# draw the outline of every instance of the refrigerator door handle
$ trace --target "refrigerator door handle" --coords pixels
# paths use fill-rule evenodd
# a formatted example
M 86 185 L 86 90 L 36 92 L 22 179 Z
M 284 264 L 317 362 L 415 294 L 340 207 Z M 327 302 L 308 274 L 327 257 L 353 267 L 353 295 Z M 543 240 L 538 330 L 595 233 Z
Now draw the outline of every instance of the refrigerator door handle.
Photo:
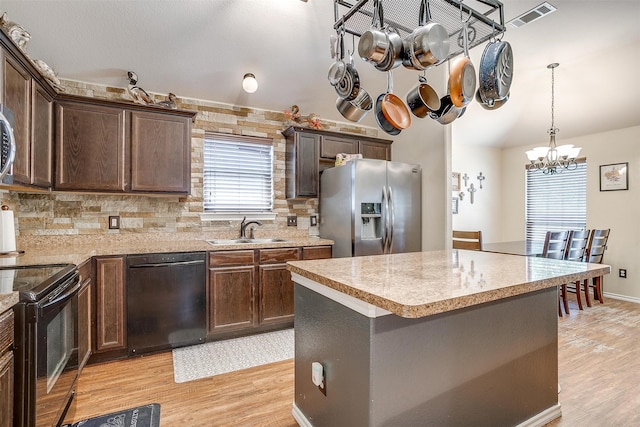
M 383 247 L 381 252 L 384 254 L 388 253 L 387 244 L 388 246 L 389 238 L 389 202 L 387 194 L 387 187 L 383 185 L 382 190 L 383 213 L 384 217 L 383 216 L 384 229 L 382 243 Z
M 393 196 L 391 187 L 388 187 L 388 195 L 389 217 L 389 230 L 388 249 L 387 253 L 393 253 L 394 230 L 395 216 L 395 210 Z

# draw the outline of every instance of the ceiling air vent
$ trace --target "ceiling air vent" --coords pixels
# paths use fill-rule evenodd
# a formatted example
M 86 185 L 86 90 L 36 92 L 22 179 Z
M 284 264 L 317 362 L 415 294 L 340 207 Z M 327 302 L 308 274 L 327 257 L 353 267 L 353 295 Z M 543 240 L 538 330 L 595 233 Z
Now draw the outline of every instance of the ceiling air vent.
M 545 2 L 507 22 L 511 27 L 518 28 L 530 23 L 543 17 L 555 11 L 556 11 L 556 7 L 547 2 Z

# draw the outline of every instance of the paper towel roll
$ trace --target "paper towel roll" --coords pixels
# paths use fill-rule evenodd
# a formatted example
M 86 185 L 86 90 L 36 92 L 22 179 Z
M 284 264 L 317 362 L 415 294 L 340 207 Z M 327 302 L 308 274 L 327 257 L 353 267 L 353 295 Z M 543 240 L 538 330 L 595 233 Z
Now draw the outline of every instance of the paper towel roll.
M 16 251 L 15 225 L 13 211 L 9 210 L 0 210 L 0 252 L 7 252 Z

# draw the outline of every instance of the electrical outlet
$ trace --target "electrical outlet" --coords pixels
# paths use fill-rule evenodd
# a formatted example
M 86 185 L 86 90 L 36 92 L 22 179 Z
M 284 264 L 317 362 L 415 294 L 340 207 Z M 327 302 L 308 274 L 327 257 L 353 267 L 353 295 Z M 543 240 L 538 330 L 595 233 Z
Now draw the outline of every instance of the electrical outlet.
M 316 215 L 312 215 L 311 217 L 310 215 L 310 226 L 313 226 L 311 227 L 317 226 L 317 217 Z
M 619 269 L 619 277 L 622 278 L 627 278 L 627 270 L 625 269 Z
M 118 216 L 109 216 L 109 223 L 108 228 L 111 229 L 119 229 L 120 227 L 120 217 Z
M 287 219 L 287 226 L 297 226 L 297 216 L 288 216 Z

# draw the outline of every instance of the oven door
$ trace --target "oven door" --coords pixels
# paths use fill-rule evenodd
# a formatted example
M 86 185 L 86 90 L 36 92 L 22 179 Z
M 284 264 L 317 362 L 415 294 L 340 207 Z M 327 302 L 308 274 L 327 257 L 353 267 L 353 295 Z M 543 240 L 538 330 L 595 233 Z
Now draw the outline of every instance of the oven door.
M 77 295 L 81 285 L 77 272 L 54 290 L 53 295 L 46 298 L 37 305 L 36 336 L 36 356 L 35 413 L 36 427 L 60 425 L 73 395 L 72 392 L 77 375 L 78 353 L 78 300 Z

